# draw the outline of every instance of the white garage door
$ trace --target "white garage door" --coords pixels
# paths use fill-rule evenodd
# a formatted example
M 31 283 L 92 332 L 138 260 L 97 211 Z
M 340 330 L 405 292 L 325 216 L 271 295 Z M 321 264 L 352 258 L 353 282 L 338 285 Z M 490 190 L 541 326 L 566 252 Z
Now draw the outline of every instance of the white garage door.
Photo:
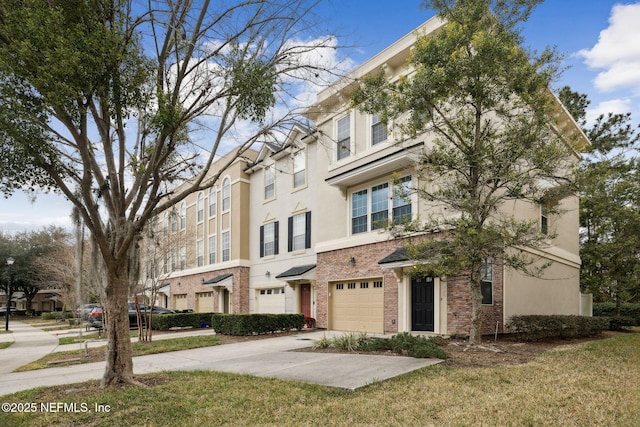
M 196 307 L 195 312 L 214 312 L 214 303 L 213 292 L 203 292 L 201 293 L 196 293 Z
M 384 292 L 382 280 L 363 281 L 330 283 L 329 312 L 329 328 L 335 330 L 368 332 L 373 333 L 384 333 Z
M 179 310 L 183 310 L 188 308 L 188 305 L 187 294 L 178 294 L 174 295 L 174 308 Z
M 270 289 L 261 289 L 257 291 L 257 313 L 285 313 L 285 297 L 284 288 L 274 288 Z

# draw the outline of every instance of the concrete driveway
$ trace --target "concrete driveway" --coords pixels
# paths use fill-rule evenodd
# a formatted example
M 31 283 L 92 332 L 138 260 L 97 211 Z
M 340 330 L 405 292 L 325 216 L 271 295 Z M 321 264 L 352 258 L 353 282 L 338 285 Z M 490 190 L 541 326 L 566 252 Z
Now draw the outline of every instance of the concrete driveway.
M 317 331 L 293 335 L 187 350 L 136 357 L 134 359 L 134 374 L 140 374 L 180 370 L 205 370 L 255 375 L 260 377 L 299 381 L 353 390 L 375 382 L 382 381 L 423 367 L 440 363 L 440 359 L 418 359 L 396 356 L 381 356 L 291 351 L 311 347 L 313 341 L 325 335 L 340 335 L 338 332 Z M 93 379 L 100 379 L 104 370 L 105 362 L 86 364 L 17 373 L 0 373 L 0 396 L 36 387 L 78 383 Z M 0 367 L 4 362 L 4 354 L 6 350 L 0 350 Z M 14 332 L 16 344 L 21 340 Z

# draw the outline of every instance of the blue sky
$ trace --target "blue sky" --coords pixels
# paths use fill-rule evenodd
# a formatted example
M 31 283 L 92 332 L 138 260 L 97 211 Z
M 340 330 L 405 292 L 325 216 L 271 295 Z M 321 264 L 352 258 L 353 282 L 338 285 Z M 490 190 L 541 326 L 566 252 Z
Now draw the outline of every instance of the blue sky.
M 590 0 L 547 0 L 535 9 L 529 21 L 522 26 L 526 47 L 539 50 L 552 45 L 566 55 L 564 65 L 568 67 L 554 88 L 568 85 L 574 90 L 588 95 L 591 101 L 589 115 L 592 119 L 601 113 L 631 111 L 636 122 L 640 115 L 640 1 Z M 434 15 L 432 11 L 419 8 L 421 0 L 324 0 L 316 10 L 320 20 L 318 32 L 337 35 L 339 45 L 346 47 L 338 54 L 359 65 Z M 71 205 L 60 196 L 39 194 L 34 201 L 20 193 L 6 199 L 0 199 L 0 230 L 10 232 L 35 229 L 51 224 L 68 226 Z

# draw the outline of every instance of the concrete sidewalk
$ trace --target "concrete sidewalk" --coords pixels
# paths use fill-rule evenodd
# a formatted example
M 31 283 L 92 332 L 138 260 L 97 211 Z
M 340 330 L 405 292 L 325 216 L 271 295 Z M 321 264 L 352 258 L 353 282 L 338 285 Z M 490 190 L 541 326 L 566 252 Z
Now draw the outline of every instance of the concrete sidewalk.
M 427 366 L 440 363 L 440 359 L 418 359 L 396 356 L 382 356 L 305 352 L 294 352 L 290 351 L 310 347 L 313 341 L 325 335 L 336 335 L 341 333 L 319 331 L 224 345 L 135 357 L 134 362 L 134 374 L 140 374 L 179 370 L 205 370 L 255 375 L 255 376 L 298 381 L 354 390 L 377 381 L 382 381 Z M 70 384 L 101 378 L 105 367 L 105 362 L 100 362 L 17 373 L 0 373 L 0 396 L 36 387 Z M 0 365 L 4 364 L 6 350 L 0 350 Z M 22 340 L 21 335 L 16 335 L 16 343 L 12 347 Z

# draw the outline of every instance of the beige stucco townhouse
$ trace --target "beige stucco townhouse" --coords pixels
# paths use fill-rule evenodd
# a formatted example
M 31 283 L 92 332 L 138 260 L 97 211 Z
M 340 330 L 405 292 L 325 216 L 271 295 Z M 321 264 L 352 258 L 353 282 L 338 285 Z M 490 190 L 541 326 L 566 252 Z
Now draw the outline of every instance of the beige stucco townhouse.
M 469 332 L 471 306 L 467 284 L 462 279 L 453 277 L 411 277 L 408 273 L 414 264 L 403 251 L 404 242 L 392 239 L 382 226 L 385 220 L 427 218 L 435 208 L 406 190 L 421 185 L 414 167 L 425 147 L 430 143 L 428 134 L 413 140 L 402 141 L 384 127 L 375 115 L 364 114 L 349 108 L 349 97 L 358 76 L 383 71 L 389 80 L 410 73 L 405 64 L 415 39 L 413 31 L 357 68 L 348 76 L 318 94 L 316 105 L 308 110 L 308 117 L 316 124 L 318 153 L 313 161 L 317 170 L 317 202 L 314 212 L 316 266 L 315 279 L 316 316 L 318 326 L 336 330 L 350 330 L 384 333 L 409 331 L 445 334 Z M 488 260 L 483 283 L 483 297 L 486 332 L 502 328 L 509 317 L 515 314 L 578 314 L 580 304 L 578 234 L 578 197 L 572 196 L 562 200 L 562 215 L 548 215 L 542 206 L 520 201 L 503 208 L 518 218 L 540 221 L 540 225 L 558 234 L 545 250 L 535 250 L 543 261 L 554 261 L 542 278 L 529 277 L 503 267 L 499 259 Z M 558 102 L 557 115 L 558 131 L 568 136 L 586 139 L 568 113 Z M 429 32 L 443 24 L 435 17 L 424 24 L 419 30 Z

